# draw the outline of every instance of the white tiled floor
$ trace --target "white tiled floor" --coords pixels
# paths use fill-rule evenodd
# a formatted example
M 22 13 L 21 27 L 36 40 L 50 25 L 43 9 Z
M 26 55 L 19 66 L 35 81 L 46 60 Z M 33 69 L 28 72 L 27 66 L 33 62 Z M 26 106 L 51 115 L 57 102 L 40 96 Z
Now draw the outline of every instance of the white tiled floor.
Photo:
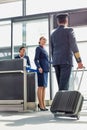
M 38 130 L 42 130 L 40 129 L 47 130 L 87 130 L 87 112 L 86 110 L 82 110 L 81 113 L 80 118 L 79 120 L 73 119 L 75 118 L 63 117 L 55 119 L 54 116 L 50 111 L 51 110 L 44 112 L 41 111 L 37 112 L 28 111 L 30 112 L 0 112 L 0 129 L 3 130 L 3 129 L 6 130 L 35 130 L 33 129 Z

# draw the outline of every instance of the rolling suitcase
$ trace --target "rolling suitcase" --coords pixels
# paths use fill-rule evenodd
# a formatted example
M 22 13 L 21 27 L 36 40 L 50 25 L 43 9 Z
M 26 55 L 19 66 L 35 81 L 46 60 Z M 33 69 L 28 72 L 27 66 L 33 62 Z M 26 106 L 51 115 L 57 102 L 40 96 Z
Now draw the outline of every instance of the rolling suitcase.
M 79 115 L 81 110 L 84 98 L 82 94 L 78 91 L 80 87 L 81 82 L 83 75 L 84 71 L 82 71 L 82 73 L 79 85 L 78 84 L 78 89 L 73 91 L 70 91 L 64 90 L 56 92 L 56 93 L 53 100 L 51 105 L 50 110 L 54 115 L 54 117 L 62 116 L 66 116 L 73 117 L 79 119 L 80 115 Z M 75 76 L 74 80 L 76 77 L 76 75 L 78 70 L 77 69 Z

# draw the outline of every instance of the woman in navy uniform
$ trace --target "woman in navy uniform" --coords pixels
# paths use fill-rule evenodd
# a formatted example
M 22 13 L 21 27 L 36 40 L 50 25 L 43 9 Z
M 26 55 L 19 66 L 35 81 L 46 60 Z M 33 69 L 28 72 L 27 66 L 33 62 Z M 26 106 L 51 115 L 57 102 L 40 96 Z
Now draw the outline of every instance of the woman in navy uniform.
M 71 72 L 72 66 L 73 66 L 72 57 L 74 55 L 78 65 L 78 68 L 83 68 L 83 66 L 79 51 L 78 47 L 76 43 L 76 40 L 73 28 L 69 27 L 67 27 L 68 25 L 68 14 L 61 14 L 57 15 L 57 22 L 58 26 L 55 30 L 51 35 L 51 47 L 52 53 L 53 65 L 55 69 L 56 76 L 59 88 L 59 90 L 68 90 L 69 86 L 69 80 Z
M 46 52 L 44 45 L 45 47 L 46 41 L 46 39 L 43 35 L 41 38 L 40 36 L 39 42 L 39 46 L 36 48 L 34 61 L 38 71 L 37 75 L 38 77 L 38 91 L 37 89 L 38 103 L 39 101 L 38 107 L 41 111 L 45 111 L 48 110 L 45 106 L 45 101 L 44 103 L 45 99 L 45 90 L 47 86 L 48 80 L 49 65 L 48 55 L 47 50 Z

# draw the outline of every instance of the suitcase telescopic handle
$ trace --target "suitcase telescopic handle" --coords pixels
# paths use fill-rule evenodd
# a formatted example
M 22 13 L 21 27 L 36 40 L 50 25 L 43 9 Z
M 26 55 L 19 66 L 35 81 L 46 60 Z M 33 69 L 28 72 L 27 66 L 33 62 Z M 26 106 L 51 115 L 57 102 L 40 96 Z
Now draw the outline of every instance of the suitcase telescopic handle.
M 80 87 L 82 80 L 85 68 L 84 66 L 82 69 L 77 68 L 75 73 L 74 80 L 75 81 L 77 74 L 78 71 L 82 71 L 82 72 L 78 86 L 77 90 L 81 89 L 80 88 Z

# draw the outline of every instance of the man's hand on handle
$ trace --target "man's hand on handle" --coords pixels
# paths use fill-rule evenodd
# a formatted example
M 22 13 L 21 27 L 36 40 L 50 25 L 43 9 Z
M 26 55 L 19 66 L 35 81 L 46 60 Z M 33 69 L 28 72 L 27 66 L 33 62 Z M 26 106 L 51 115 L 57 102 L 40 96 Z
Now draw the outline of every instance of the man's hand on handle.
M 81 69 L 85 68 L 82 63 L 83 62 L 79 62 L 78 65 L 79 66 L 76 68 Z

